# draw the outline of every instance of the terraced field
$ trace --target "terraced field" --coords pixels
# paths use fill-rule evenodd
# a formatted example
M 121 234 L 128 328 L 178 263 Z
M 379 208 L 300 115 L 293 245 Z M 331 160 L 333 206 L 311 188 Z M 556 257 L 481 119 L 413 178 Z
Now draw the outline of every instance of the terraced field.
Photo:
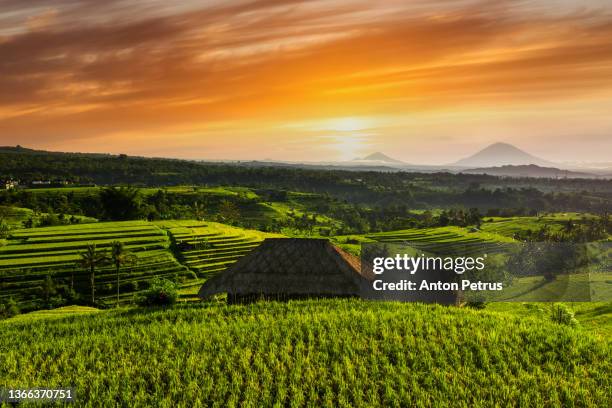
M 484 231 L 503 235 L 509 237 L 513 237 L 515 233 L 520 233 L 529 230 L 536 231 L 547 225 L 553 232 L 561 231 L 567 221 L 579 222 L 584 218 L 591 218 L 592 215 L 576 213 L 559 213 L 538 217 L 485 217 L 485 221 L 480 228 Z
M 260 231 L 237 228 L 213 222 L 187 221 L 160 222 L 159 224 L 173 236 L 182 261 L 201 278 L 209 278 L 222 271 L 255 248 L 267 237 L 278 237 L 282 235 L 266 233 Z
M 0 248 L 0 301 L 11 297 L 17 301 L 21 308 L 26 310 L 36 308 L 36 301 L 41 298 L 42 285 L 49 275 L 55 285 L 68 285 L 73 276 L 75 287 L 79 293 L 86 293 L 88 286 L 88 272 L 77 266 L 80 255 L 89 243 L 95 243 L 98 248 L 104 250 L 109 248 L 112 241 L 120 241 L 124 243 L 125 248 L 137 257 L 137 263 L 120 269 L 120 289 L 123 301 L 131 301 L 136 294 L 147 286 L 148 281 L 157 276 L 183 280 L 193 280 L 194 276 L 187 268 L 178 263 L 169 250 L 170 242 L 167 232 L 152 224 L 142 221 L 101 223 L 16 230 L 12 232 L 7 245 Z M 96 291 L 103 302 L 107 300 L 112 301 L 116 298 L 116 271 L 110 266 L 100 267 L 96 274 Z
M 424 251 L 443 254 L 449 256 L 456 255 L 467 255 L 485 250 L 488 253 L 494 253 L 503 246 L 503 243 L 514 242 L 513 239 L 503 235 L 488 232 L 478 231 L 472 232 L 466 228 L 450 226 L 437 228 L 411 229 L 371 234 L 364 236 L 368 239 L 380 242 L 389 243 L 405 243 L 410 246 Z

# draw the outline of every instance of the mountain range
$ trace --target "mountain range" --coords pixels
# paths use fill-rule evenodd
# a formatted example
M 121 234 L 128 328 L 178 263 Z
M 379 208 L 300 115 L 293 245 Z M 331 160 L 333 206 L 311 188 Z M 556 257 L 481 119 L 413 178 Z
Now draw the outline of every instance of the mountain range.
M 376 152 L 341 164 L 345 166 L 383 166 L 403 170 L 426 171 L 445 171 L 513 177 L 579 178 L 612 177 L 612 168 L 591 168 L 583 166 L 579 167 L 555 163 L 533 155 L 510 144 L 499 142 L 490 145 L 479 151 L 469 156 L 447 165 L 416 165 L 407 163 L 380 152 Z
M 556 164 L 530 154 L 512 145 L 505 143 L 494 143 L 472 155 L 447 165 L 422 165 L 410 164 L 391 157 L 381 152 L 376 152 L 363 157 L 341 162 L 292 162 L 268 160 L 258 161 L 210 161 L 232 163 L 251 166 L 278 166 L 351 170 L 364 171 L 378 171 L 383 172 L 406 171 L 429 173 L 438 172 L 444 172 L 474 174 L 485 174 L 497 176 L 512 177 L 574 178 L 603 178 L 612 179 L 612 163 L 599 163 L 598 166 L 580 163 L 580 165 Z M 113 155 L 99 153 L 72 153 L 52 152 L 30 149 L 20 146 L 0 146 L 0 153 L 19 154 L 19 153 L 60 155 L 67 154 L 96 157 L 109 156 Z
M 597 175 L 591 173 L 581 172 L 561 169 L 553 167 L 543 167 L 533 164 L 527 165 L 508 165 L 492 167 L 486 167 L 462 170 L 459 172 L 466 174 L 484 174 L 497 176 L 516 177 L 530 177 L 553 178 L 592 178 Z

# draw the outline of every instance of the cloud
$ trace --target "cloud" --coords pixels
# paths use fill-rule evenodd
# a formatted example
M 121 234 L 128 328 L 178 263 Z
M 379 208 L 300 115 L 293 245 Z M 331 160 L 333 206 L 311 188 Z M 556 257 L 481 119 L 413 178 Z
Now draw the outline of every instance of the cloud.
M 9 142 L 17 137 L 24 141 L 97 138 L 107 133 L 130 130 L 163 132 L 163 128 L 204 122 L 287 119 L 383 114 L 400 115 L 422 111 L 519 104 L 523 101 L 573 99 L 612 93 L 612 18 L 609 10 L 566 10 L 552 14 L 543 13 L 538 2 L 393 2 L 375 3 L 360 1 L 250 1 L 213 3 L 203 8 L 199 2 L 186 2 L 171 9 L 166 2 L 107 2 L 62 0 L 49 9 L 46 1 L 8 1 L 0 6 L 10 14 L 0 24 L 0 104 L 0 142 Z

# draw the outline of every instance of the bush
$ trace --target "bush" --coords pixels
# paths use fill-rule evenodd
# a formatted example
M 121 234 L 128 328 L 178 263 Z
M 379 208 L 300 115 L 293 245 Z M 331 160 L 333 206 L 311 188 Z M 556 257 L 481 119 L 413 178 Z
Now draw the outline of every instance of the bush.
M 39 227 L 54 226 L 62 225 L 63 223 L 61 219 L 55 214 L 54 213 L 50 213 L 40 218 L 39 225 Z
M 552 306 L 551 318 L 553 322 L 560 324 L 572 326 L 578 325 L 578 321 L 574 318 L 574 312 L 567 307 L 566 305 L 562 304 Z
M 4 221 L 0 221 L 0 239 L 5 239 L 9 237 L 10 233 L 10 228 L 8 224 Z
M 49 298 L 48 307 L 52 309 L 64 306 L 67 304 L 67 300 L 65 299 L 60 295 Z
M 467 307 L 480 310 L 486 308 L 486 304 L 485 297 L 481 295 L 478 295 L 468 300 L 465 305 Z
M 20 313 L 20 310 L 16 302 L 13 298 L 11 298 L 7 301 L 3 303 L 0 303 L 0 319 L 13 317 L 14 316 Z
M 167 306 L 175 304 L 178 297 L 178 289 L 176 284 L 171 281 L 163 279 L 155 279 L 147 290 L 146 290 L 138 301 L 138 304 L 142 306 Z

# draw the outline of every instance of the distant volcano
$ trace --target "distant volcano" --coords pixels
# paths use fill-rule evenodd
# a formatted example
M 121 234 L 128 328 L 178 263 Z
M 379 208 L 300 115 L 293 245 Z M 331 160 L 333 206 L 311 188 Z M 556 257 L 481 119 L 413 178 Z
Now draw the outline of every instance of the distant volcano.
M 399 160 L 390 157 L 380 152 L 376 152 L 362 158 L 357 158 L 351 161 L 356 162 L 370 163 L 387 164 L 392 164 L 396 165 L 401 164 L 406 164 Z
M 495 143 L 468 157 L 455 162 L 453 166 L 470 167 L 493 167 L 507 165 L 526 165 L 551 166 L 552 163 L 540 158 L 534 156 L 512 145 L 505 143 Z

